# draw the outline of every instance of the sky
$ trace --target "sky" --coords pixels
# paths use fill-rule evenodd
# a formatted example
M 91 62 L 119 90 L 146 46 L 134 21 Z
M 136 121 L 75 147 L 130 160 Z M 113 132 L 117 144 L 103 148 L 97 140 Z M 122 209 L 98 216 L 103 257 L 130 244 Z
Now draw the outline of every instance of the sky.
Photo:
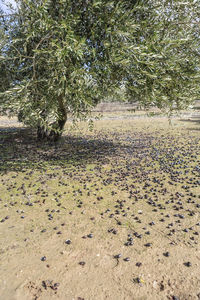
M 6 14 L 7 12 L 8 14 L 9 10 L 6 6 L 6 4 L 7 4 L 11 3 L 14 9 L 15 7 L 16 9 L 16 4 L 15 0 L 3 0 L 5 1 L 1 0 L 0 1 L 0 6 Z

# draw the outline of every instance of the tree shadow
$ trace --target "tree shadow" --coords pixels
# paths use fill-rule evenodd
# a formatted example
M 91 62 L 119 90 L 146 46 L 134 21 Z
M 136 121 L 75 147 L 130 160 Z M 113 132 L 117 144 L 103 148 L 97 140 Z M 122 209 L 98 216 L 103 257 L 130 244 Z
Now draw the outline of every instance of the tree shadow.
M 28 169 L 46 169 L 47 166 L 56 166 L 65 167 L 71 164 L 76 165 L 82 165 L 95 162 L 104 163 L 108 157 L 113 155 L 123 146 L 119 143 L 116 143 L 102 135 L 97 138 L 76 136 L 71 135 L 62 137 L 59 142 L 55 143 L 39 142 L 36 138 L 36 133 L 32 130 L 28 128 L 4 128 L 0 127 L 0 145 L 1 149 L 0 156 L 0 172 L 5 173 L 13 171 L 25 171 Z
M 185 122 L 196 125 L 200 125 L 200 116 L 194 116 L 189 119 L 183 119 L 185 118 L 178 120 L 181 122 L 187 123 Z M 194 131 L 193 130 L 199 131 L 200 129 L 200 127 L 189 127 L 186 129 L 190 130 Z

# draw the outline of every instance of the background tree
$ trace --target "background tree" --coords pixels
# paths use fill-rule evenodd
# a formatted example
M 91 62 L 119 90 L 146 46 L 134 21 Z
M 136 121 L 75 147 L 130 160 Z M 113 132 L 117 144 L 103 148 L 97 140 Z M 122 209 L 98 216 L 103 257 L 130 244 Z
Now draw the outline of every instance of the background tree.
M 4 44 L 1 59 L 1 66 L 6 65 L 7 76 L 9 83 L 0 95 L 1 111 L 12 114 L 22 112 L 22 119 L 24 123 L 38 128 L 38 138 L 50 138 L 56 140 L 61 134 L 69 114 L 75 119 L 85 119 L 92 108 L 107 95 L 115 92 L 122 84 L 130 101 L 136 100 L 146 107 L 153 104 L 162 109 L 167 109 L 169 114 L 175 109 L 181 109 L 185 107 L 197 98 L 199 94 L 199 12 L 200 5 L 196 0 L 191 0 L 186 3 L 182 1 L 137 1 L 126 1 L 84 0 L 80 1 L 66 0 L 43 0 L 39 1 L 27 0 L 18 0 L 19 8 L 14 18 L 7 19 L 8 26 L 4 33 Z

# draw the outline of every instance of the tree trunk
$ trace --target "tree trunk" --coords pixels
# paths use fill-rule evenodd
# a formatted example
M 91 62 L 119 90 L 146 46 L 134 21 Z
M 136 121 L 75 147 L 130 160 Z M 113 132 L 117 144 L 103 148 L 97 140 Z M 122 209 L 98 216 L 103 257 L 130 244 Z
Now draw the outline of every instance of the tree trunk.
M 37 136 L 38 140 L 45 140 L 55 142 L 61 137 L 62 133 L 62 131 L 66 122 L 66 118 L 65 120 L 59 120 L 56 122 L 52 123 L 51 126 L 56 129 L 49 130 L 44 128 L 44 126 L 38 126 L 37 131 Z
M 37 129 L 37 136 L 38 140 L 46 140 L 52 142 L 56 142 L 61 137 L 65 124 L 67 120 L 67 114 L 61 97 L 59 97 L 58 100 L 58 120 L 57 120 L 52 124 L 50 124 L 52 128 L 51 130 L 45 129 L 44 126 L 40 126 L 40 124 Z

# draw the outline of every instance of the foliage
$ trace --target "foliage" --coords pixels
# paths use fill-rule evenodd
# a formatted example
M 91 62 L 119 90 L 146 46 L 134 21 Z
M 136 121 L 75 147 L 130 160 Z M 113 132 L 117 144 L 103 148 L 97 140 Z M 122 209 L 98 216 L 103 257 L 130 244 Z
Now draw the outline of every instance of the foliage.
M 129 67 L 128 82 L 128 86 L 132 92 L 137 94 L 137 99 L 145 106 L 154 105 L 165 110 L 170 114 L 175 110 L 180 110 L 185 108 L 199 98 L 199 75 L 200 41 L 199 18 L 200 4 L 196 1 L 189 1 L 185 2 L 181 1 L 148 1 L 149 5 L 151 9 L 146 10 L 146 15 L 144 19 L 140 24 L 140 32 L 137 41 L 139 41 L 139 47 L 135 47 L 135 50 L 130 57 L 134 63 Z
M 102 99 L 107 95 L 113 95 L 123 86 L 126 96 L 130 101 L 137 100 L 144 106 L 155 105 L 162 109 L 168 109 L 170 113 L 175 109 L 180 109 L 191 103 L 199 94 L 199 22 L 198 9 L 200 5 L 197 1 L 191 0 L 187 2 L 179 1 L 161 1 L 156 0 L 144 1 L 126 1 L 84 0 L 80 1 L 68 0 L 43 0 L 39 1 L 25 0 L 18 0 L 19 9 L 15 15 L 6 18 L 7 23 L 3 30 L 4 42 L 1 48 L 1 78 L 6 78 L 2 66 L 6 66 L 6 71 L 9 84 L 1 90 L 0 103 L 0 109 L 2 113 L 15 114 L 22 111 L 22 122 L 34 127 L 40 126 L 38 134 L 42 138 L 48 135 L 57 138 L 61 132 L 69 114 L 76 120 L 86 118 L 90 110 Z

